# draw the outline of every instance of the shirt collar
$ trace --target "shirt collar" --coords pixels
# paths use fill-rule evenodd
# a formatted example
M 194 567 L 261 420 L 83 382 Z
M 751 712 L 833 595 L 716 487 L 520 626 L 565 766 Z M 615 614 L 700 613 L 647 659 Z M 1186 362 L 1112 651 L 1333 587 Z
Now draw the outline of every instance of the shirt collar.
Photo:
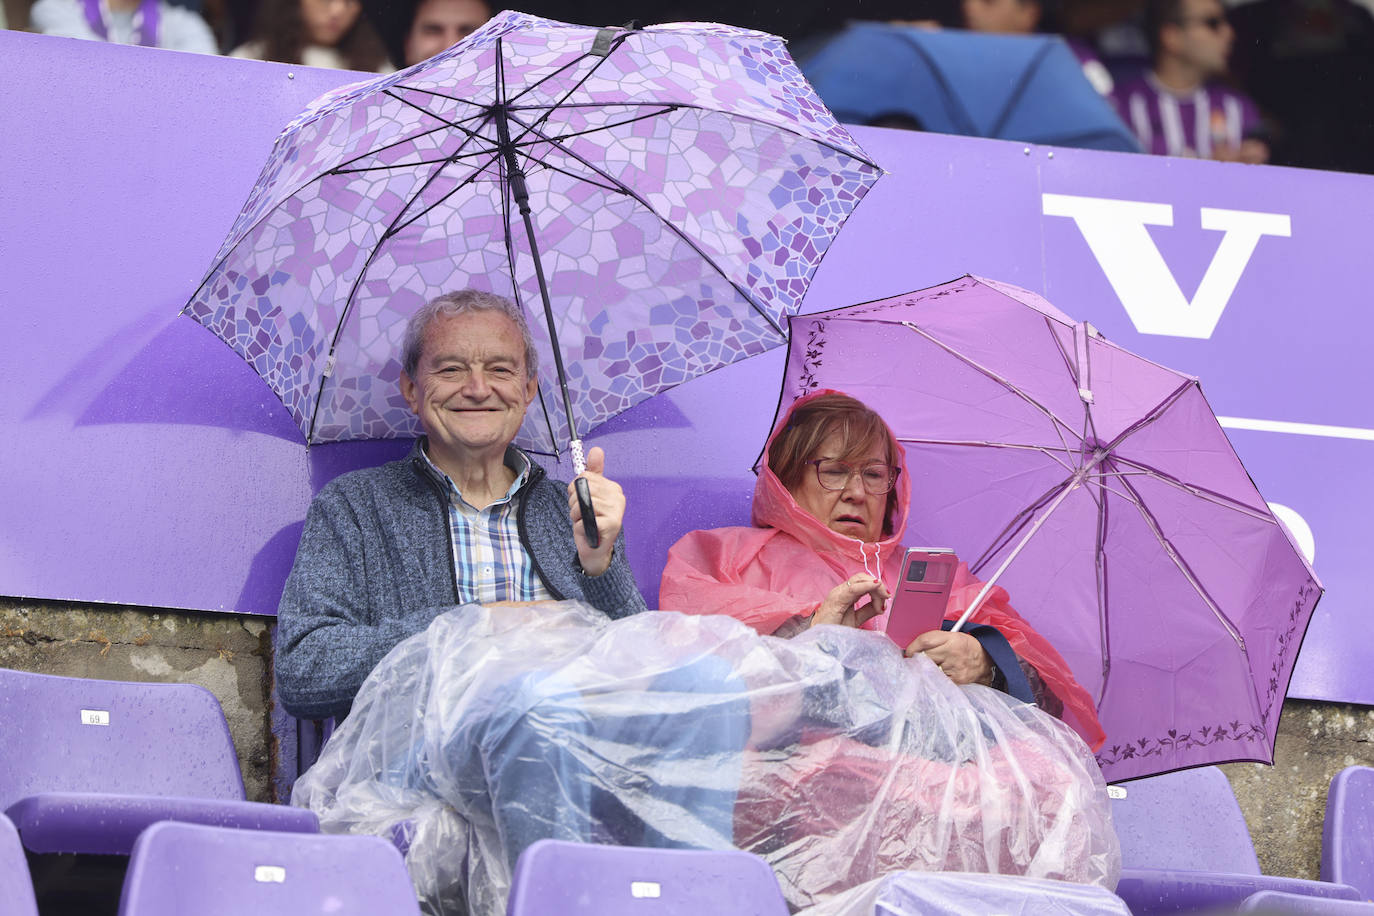
M 498 505 L 510 501 L 525 483 L 529 476 L 531 465 L 530 459 L 520 450 L 512 446 L 508 446 L 504 456 L 504 465 L 516 472 L 515 478 L 505 495 L 492 505 Z M 450 477 L 437 467 L 428 456 L 426 447 L 427 439 L 422 437 L 417 447 L 427 473 L 450 494 L 462 499 L 462 493 Z

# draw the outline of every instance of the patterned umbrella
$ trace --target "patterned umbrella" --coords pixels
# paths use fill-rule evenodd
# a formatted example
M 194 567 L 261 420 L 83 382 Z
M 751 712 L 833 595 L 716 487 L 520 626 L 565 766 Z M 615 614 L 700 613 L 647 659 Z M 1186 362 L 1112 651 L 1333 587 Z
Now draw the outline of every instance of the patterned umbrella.
M 706 23 L 594 30 L 507 11 L 452 48 L 410 69 L 329 93 L 288 124 L 203 283 L 184 310 L 247 359 L 284 402 L 309 443 L 416 435 L 419 426 L 398 391 L 400 337 L 407 316 L 438 293 L 469 286 L 509 295 L 527 309 L 541 354 L 540 409 L 531 410 L 516 444 L 547 454 L 655 392 L 785 341 L 785 316 L 796 310 L 815 268 L 848 214 L 881 173 L 815 96 L 775 36 Z
M 941 286 L 869 303 L 794 318 L 783 392 L 784 403 L 817 387 L 842 389 L 880 411 L 903 444 L 911 474 L 909 544 L 953 547 L 977 576 L 1008 589 L 1013 605 L 1058 648 L 1095 700 L 1108 738 L 1097 759 L 1109 781 L 1236 759 L 1271 763 L 1279 716 L 1298 648 L 1323 588 L 1252 482 L 1203 396 L 1197 379 L 1169 370 L 1111 344 L 1033 293 L 969 276 Z

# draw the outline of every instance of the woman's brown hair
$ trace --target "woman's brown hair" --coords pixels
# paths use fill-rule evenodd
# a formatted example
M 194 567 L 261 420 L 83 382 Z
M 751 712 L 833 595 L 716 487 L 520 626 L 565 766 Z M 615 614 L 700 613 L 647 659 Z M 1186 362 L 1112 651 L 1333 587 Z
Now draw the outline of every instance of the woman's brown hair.
M 263 60 L 301 64 L 303 51 L 310 42 L 302 12 L 300 0 L 260 0 L 257 21 L 257 36 L 263 43 Z M 364 8 L 351 28 L 345 33 L 335 47 L 349 68 L 366 72 L 375 72 L 388 62 L 386 49 L 379 35 L 368 20 Z
M 794 492 L 801 484 L 808 469 L 806 462 L 816 457 L 823 443 L 835 433 L 844 445 L 843 453 L 832 457 L 851 462 L 866 456 L 873 444 L 882 443 L 889 464 L 899 465 L 891 432 L 880 416 L 856 398 L 836 392 L 815 397 L 792 411 L 784 428 L 777 433 L 768 450 L 767 465 L 789 491 Z M 888 496 L 883 529 L 884 536 L 892 534 L 892 517 L 896 506 L 898 481 Z

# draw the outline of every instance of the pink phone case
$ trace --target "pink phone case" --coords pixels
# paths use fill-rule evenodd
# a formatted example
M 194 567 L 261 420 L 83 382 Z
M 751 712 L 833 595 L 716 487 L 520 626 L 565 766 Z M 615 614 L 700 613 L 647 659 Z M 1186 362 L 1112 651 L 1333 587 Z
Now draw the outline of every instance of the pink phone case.
M 886 633 L 903 649 L 917 636 L 928 631 L 940 629 L 958 560 L 952 550 L 945 548 L 909 548 L 904 557 L 900 579 L 890 602 Z

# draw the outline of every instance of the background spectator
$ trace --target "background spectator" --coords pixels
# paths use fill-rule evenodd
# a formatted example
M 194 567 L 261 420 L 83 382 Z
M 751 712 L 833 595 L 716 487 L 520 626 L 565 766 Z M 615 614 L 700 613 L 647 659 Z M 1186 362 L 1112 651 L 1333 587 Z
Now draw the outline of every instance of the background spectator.
M 1246 138 L 1262 142 L 1234 144 L 1248 155 L 1268 148 L 1269 161 L 1278 164 L 1374 173 L 1374 0 L 1221 0 L 1206 5 L 1227 13 L 1232 54 L 1229 64 L 1245 121 L 1251 98 L 1264 113 L 1269 131 Z M 637 0 L 597 0 L 574 4 L 564 0 L 528 0 L 518 7 L 535 15 L 588 24 L 620 24 L 637 17 L 647 23 L 680 20 L 716 21 L 774 32 L 788 39 L 790 53 L 802 63 L 850 20 L 901 21 L 1005 31 L 1027 28 L 1023 21 L 1039 9 L 1036 31 L 1060 30 L 1085 63 L 1085 73 L 1099 89 L 1112 77 L 1123 90 L 1114 93 L 1125 120 L 1135 129 L 1125 84 L 1154 68 L 1144 24 L 1146 0 L 852 0 L 847 6 L 823 0 L 797 0 L 788 4 L 740 3 L 729 0 L 676 0 L 648 8 Z M 388 71 L 391 61 L 419 59 L 406 50 L 417 15 L 416 0 L 157 0 L 159 30 L 156 45 L 208 51 L 196 12 L 211 25 L 217 48 L 237 47 L 236 54 L 322 66 Z M 84 18 L 84 0 L 36 0 L 0 0 L 1 22 L 12 28 L 100 38 Z M 356 9 L 361 31 L 386 41 L 338 42 L 305 39 L 299 3 L 338 3 Z M 105 8 L 116 14 L 112 40 L 138 41 L 129 10 L 136 0 L 105 0 Z M 1198 155 L 1203 142 L 1195 140 L 1197 118 L 1184 93 L 1178 154 Z M 1207 140 L 1220 139 L 1220 156 L 1233 147 L 1226 135 L 1226 102 L 1212 124 L 1213 97 L 1209 101 Z M 200 36 L 192 48 L 175 40 L 176 24 L 190 15 Z M 425 7 L 481 7 L 485 0 L 430 1 Z M 1203 29 L 1190 12 L 1187 37 L 1196 44 Z M 988 16 L 1021 17 L 1022 25 L 988 24 Z M 1142 97 L 1150 108 L 1159 95 L 1147 84 Z M 44 21 L 48 9 L 66 10 L 65 27 L 60 14 Z M 1161 143 L 1160 152 L 1171 152 L 1155 132 L 1150 146 Z M 1105 75 L 1089 62 L 1094 57 L 1107 65 Z M 1216 85 L 1218 77 L 1210 72 L 1201 82 Z M 284 32 L 272 23 L 286 22 Z
M 30 10 L 30 24 L 34 30 L 51 35 L 203 53 L 219 53 L 215 39 L 208 25 L 199 15 L 183 7 L 171 5 L 164 0 L 38 0 Z
M 234 49 L 230 56 L 245 58 L 276 61 L 330 69 L 346 69 L 386 73 L 393 69 L 379 35 L 364 15 L 361 0 L 264 0 L 259 9 L 257 33 L 253 40 Z
M 976 31 L 1015 34 L 1031 34 L 1039 28 L 1044 9 L 1039 0 L 963 0 L 964 27 Z
M 1045 28 L 1046 4 L 1038 0 L 963 0 L 964 27 L 974 31 L 1008 34 L 1032 34 Z M 1066 36 L 1066 40 L 1079 60 L 1088 81 L 1103 95 L 1109 95 L 1115 86 L 1111 75 L 1090 46 L 1084 42 Z
M 1145 7 L 1145 33 L 1151 49 L 1152 67 L 1138 77 L 1120 84 L 1112 96 L 1124 121 L 1134 130 L 1146 151 L 1161 154 L 1261 163 L 1268 161 L 1269 151 L 1256 105 L 1246 95 L 1222 83 L 1235 35 L 1220 0 L 1150 0 Z
M 405 67 L 412 66 L 448 48 L 477 29 L 491 17 L 492 12 L 485 0 L 420 0 L 415 10 L 404 48 Z

